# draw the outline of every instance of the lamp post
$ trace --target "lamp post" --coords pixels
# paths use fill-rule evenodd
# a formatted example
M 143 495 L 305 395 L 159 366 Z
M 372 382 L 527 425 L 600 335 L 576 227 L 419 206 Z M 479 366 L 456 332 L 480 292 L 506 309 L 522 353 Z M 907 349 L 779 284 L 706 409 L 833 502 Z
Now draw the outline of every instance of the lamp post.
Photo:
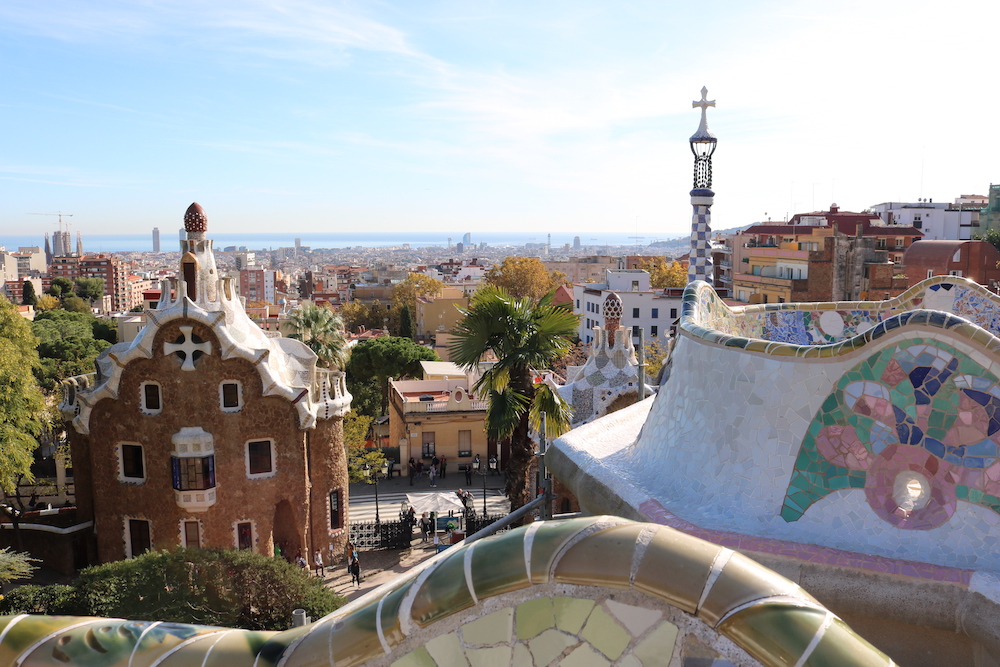
M 487 513 L 486 479 L 489 471 L 488 470 L 486 459 L 480 459 L 478 473 L 482 477 L 483 483 L 483 516 L 485 520 Z
M 378 485 L 378 476 L 381 471 L 383 478 L 388 472 L 388 462 L 384 461 L 380 469 L 375 469 L 374 474 L 376 513 L 376 524 L 380 524 Z M 373 470 L 372 466 L 366 462 L 362 465 L 362 469 L 366 478 L 370 480 L 373 476 L 372 472 Z
M 711 247 L 711 225 L 710 208 L 714 202 L 714 193 L 711 189 L 712 185 L 712 166 L 711 159 L 717 144 L 717 138 L 708 130 L 707 119 L 707 107 L 715 107 L 715 100 L 707 101 L 707 88 L 703 87 L 701 100 L 692 102 L 693 108 L 701 108 L 701 120 L 697 132 L 688 139 L 695 158 L 694 167 L 694 186 L 690 193 L 693 212 L 688 277 L 689 281 L 702 280 L 712 285 L 714 281 Z

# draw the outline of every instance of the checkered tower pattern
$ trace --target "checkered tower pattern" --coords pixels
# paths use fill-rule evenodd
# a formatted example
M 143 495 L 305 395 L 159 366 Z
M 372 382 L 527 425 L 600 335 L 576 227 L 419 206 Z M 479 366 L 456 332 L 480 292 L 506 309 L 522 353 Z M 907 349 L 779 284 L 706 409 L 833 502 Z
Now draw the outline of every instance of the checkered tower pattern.
M 696 200 L 711 199 L 706 197 L 696 197 L 692 196 L 693 212 L 688 275 L 689 283 L 698 280 L 704 281 L 713 286 L 714 270 L 711 252 L 711 204 Z

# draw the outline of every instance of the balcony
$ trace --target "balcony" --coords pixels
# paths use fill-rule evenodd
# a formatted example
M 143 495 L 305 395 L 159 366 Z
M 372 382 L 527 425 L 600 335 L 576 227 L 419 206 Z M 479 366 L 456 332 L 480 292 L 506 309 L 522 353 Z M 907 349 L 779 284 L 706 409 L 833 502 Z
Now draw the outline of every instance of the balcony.
M 486 411 L 488 401 L 484 400 L 471 399 L 463 402 L 449 410 L 450 401 L 408 401 L 403 404 L 403 413 L 443 413 L 451 411 L 458 412 Z
M 211 489 L 192 491 L 182 491 L 174 490 L 176 504 L 183 509 L 192 512 L 201 512 L 205 511 L 216 503 L 216 487 Z

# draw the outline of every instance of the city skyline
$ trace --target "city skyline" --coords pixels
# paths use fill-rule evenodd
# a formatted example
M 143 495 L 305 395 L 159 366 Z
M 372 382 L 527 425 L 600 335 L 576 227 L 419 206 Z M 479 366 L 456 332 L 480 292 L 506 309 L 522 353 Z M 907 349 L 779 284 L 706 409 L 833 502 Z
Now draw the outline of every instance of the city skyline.
M 0 51 L 5 81 L 0 106 L 10 132 L 0 151 L 0 235 L 56 231 L 55 219 L 26 214 L 64 212 L 74 236 L 177 229 L 178 211 L 197 200 L 211 212 L 213 232 L 369 230 L 390 233 L 414 229 L 454 236 L 498 229 L 585 237 L 613 228 L 650 240 L 682 235 L 690 231 L 691 154 L 686 142 L 700 120 L 692 104 L 703 85 L 719 105 L 708 113 L 709 128 L 720 138 L 715 158 L 713 227 L 728 228 L 830 206 L 856 211 L 884 201 L 951 200 L 963 194 L 985 194 L 993 178 L 989 160 L 1000 140 L 987 130 L 993 102 L 989 42 L 963 26 L 989 25 L 1000 9 L 971 3 L 818 3 L 780 2 L 681 4 L 632 1 L 611 9 L 599 2 L 486 4 L 427 3 L 418 12 L 401 3 L 240 2 L 46 3 L 13 0 L 0 6 Z M 974 136 L 971 151 L 953 139 L 957 131 Z

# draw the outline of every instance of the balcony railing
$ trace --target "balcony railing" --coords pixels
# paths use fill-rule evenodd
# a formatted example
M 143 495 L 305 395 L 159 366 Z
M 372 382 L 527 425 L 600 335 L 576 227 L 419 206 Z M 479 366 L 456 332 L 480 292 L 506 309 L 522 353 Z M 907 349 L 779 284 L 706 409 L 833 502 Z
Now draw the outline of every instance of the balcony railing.
M 403 410 L 404 413 L 435 413 L 453 411 L 458 412 L 485 411 L 487 408 L 487 400 L 468 400 L 457 404 L 449 410 L 449 401 L 417 401 L 404 403 Z

